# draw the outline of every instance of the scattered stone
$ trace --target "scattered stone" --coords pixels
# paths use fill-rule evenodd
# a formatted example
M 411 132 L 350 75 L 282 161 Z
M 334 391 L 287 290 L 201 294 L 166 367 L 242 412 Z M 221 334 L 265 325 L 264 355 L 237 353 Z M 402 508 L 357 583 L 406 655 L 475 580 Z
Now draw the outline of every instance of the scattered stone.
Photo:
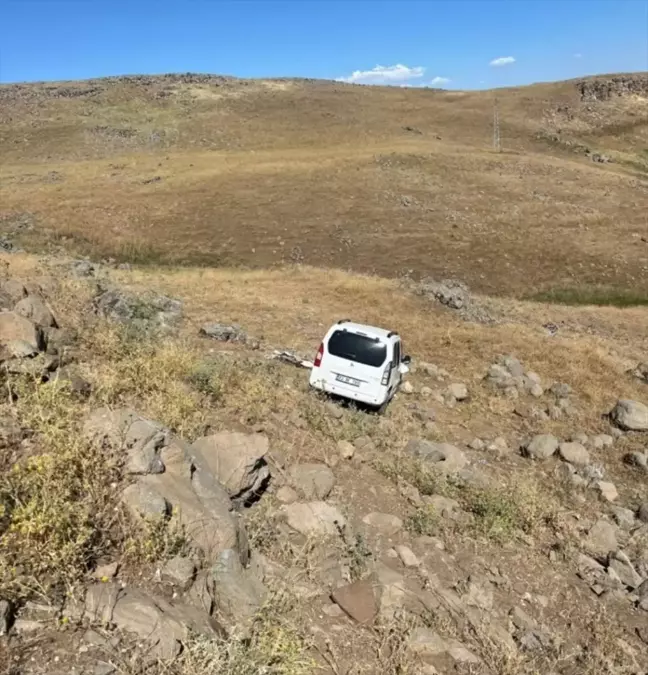
M 212 323 L 210 324 L 205 324 L 200 330 L 200 334 L 207 337 L 220 341 L 229 342 L 238 342 L 245 343 L 248 339 L 247 333 L 239 326 L 235 324 L 231 325 L 216 323 Z
M 610 509 L 613 515 L 615 522 L 622 528 L 628 530 L 634 526 L 635 522 L 635 515 L 632 510 L 618 506 L 612 506 Z
M 608 555 L 618 549 L 617 534 L 617 529 L 613 524 L 605 520 L 600 519 L 591 527 L 584 541 L 584 548 L 592 555 L 599 558 L 607 558 Z
M 73 275 L 80 277 L 89 277 L 94 276 L 95 272 L 95 267 L 90 261 L 84 260 L 78 260 L 70 262 L 70 270 Z
M 92 393 L 92 385 L 86 379 L 82 377 L 74 367 L 69 366 L 65 366 L 58 369 L 49 380 L 51 382 L 57 382 L 65 385 L 74 394 L 82 398 L 86 398 Z
M 400 386 L 400 391 L 405 394 L 409 395 L 414 393 L 414 388 L 410 381 L 404 381 Z
M 598 492 L 601 498 L 606 501 L 610 502 L 614 502 L 619 496 L 616 487 L 613 483 L 599 480 L 595 482 L 593 486 Z
M 648 407 L 642 403 L 627 399 L 623 399 L 618 401 L 615 406 L 609 414 L 612 421 L 620 428 L 627 431 L 648 431 Z
M 191 445 L 194 462 L 213 474 L 228 491 L 231 499 L 244 504 L 256 498 L 264 491 L 270 478 L 270 471 L 266 461 L 269 445 L 268 437 L 261 434 L 246 434 L 235 432 L 222 432 L 198 439 Z
M 315 501 L 313 502 L 299 502 L 282 506 L 281 511 L 285 516 L 289 526 L 296 531 L 305 536 L 335 536 L 339 534 L 340 530 L 346 528 L 346 520 L 337 508 L 323 501 Z
M 611 435 L 607 434 L 600 434 L 592 437 L 591 440 L 592 447 L 595 449 L 600 449 L 609 448 L 614 445 L 614 439 Z
M 453 383 L 448 387 L 445 394 L 453 398 L 457 401 L 465 401 L 468 397 L 468 390 L 466 385 L 462 383 Z
M 299 497 L 297 493 L 291 486 L 283 485 L 278 489 L 276 493 L 276 497 L 279 502 L 283 504 L 290 504 L 298 501 Z
M 354 445 L 347 441 L 342 440 L 337 443 L 337 448 L 341 458 L 345 460 L 350 460 L 353 458 L 355 451 Z
M 572 391 L 571 386 L 565 383 L 556 382 L 550 387 L 550 391 L 556 398 L 561 399 L 567 399 L 571 395 Z
M 462 595 L 462 600 L 466 605 L 476 607 L 485 611 L 489 611 L 493 608 L 494 596 L 492 586 L 489 582 L 480 583 L 471 577 L 468 581 L 466 592 Z
M 445 474 L 459 473 L 468 463 L 467 457 L 459 448 L 447 443 L 439 443 L 426 440 L 416 439 L 412 439 L 408 443 L 405 449 L 406 452 L 428 463 L 441 472 Z
M 583 467 L 589 464 L 590 460 L 589 454 L 584 446 L 579 442 L 566 442 L 560 444 L 558 451 L 561 458 L 566 462 L 578 467 Z
M 438 633 L 428 628 L 420 627 L 412 630 L 408 642 L 410 650 L 422 660 L 426 662 L 433 660 L 437 657 L 446 655 L 450 657 L 455 664 L 479 664 L 480 660 L 460 642 L 451 638 L 447 639 L 444 638 Z
M 113 675 L 113 673 L 117 672 L 117 667 L 110 663 L 104 662 L 98 662 L 95 666 L 92 672 L 92 675 Z
M 495 438 L 492 442 L 488 444 L 487 449 L 490 452 L 494 453 L 499 458 L 505 457 L 511 451 L 505 438 L 500 436 Z
M 169 582 L 183 590 L 187 590 L 191 585 L 195 576 L 196 568 L 194 562 L 187 558 L 180 556 L 175 556 L 165 563 L 161 570 L 162 579 Z
M 115 561 L 113 562 L 107 563 L 96 567 L 93 573 L 94 578 L 100 580 L 108 580 L 113 578 L 117 575 L 119 568 L 119 563 Z
M 0 287 L 3 296 L 7 296 L 8 300 L 6 309 L 8 309 L 27 296 L 27 290 L 23 282 L 17 279 L 9 278 L 2 283 Z
M 372 583 L 368 580 L 364 579 L 336 589 L 332 593 L 332 598 L 336 604 L 340 606 L 349 617 L 361 624 L 369 624 L 374 620 L 378 612 L 378 607 Z
M 335 419 L 340 419 L 344 416 L 344 412 L 343 408 L 339 405 L 331 401 L 326 403 L 326 409 L 331 416 Z
M 335 478 L 333 473 L 329 467 L 324 464 L 312 463 L 306 463 L 293 466 L 289 471 L 289 475 L 294 487 L 308 500 L 323 500 L 327 498 L 331 492 L 335 484 Z
M 416 556 L 410 548 L 404 545 L 396 545 L 395 550 L 402 562 L 405 567 L 410 568 L 415 568 L 420 566 L 420 562 Z
M 121 592 L 120 587 L 113 583 L 96 583 L 91 586 L 86 593 L 85 600 L 84 611 L 83 615 L 88 621 L 98 623 L 104 625 L 111 623 L 113 618 L 113 611 Z
M 373 512 L 366 515 L 362 520 L 368 526 L 377 531 L 380 535 L 388 537 L 392 536 L 399 532 L 403 526 L 403 521 L 395 515 Z
M 559 442 L 557 438 L 550 434 L 541 434 L 533 437 L 527 444 L 522 447 L 522 451 L 524 455 L 530 458 L 540 460 L 547 459 L 555 454 L 559 446 Z
M 474 438 L 469 444 L 468 447 L 473 450 L 477 451 L 481 451 L 485 449 L 486 445 L 484 441 L 478 438 Z

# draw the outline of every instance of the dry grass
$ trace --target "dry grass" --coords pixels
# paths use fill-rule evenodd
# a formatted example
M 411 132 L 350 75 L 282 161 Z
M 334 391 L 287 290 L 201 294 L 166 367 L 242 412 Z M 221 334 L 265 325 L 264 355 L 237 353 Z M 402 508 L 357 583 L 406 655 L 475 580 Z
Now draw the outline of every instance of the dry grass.
M 279 82 L 186 83 L 160 80 L 146 83 L 102 82 L 69 84 L 65 87 L 94 89 L 88 96 L 54 98 L 37 84 L 21 90 L 1 88 L 6 119 L 0 143 L 4 214 L 29 213 L 35 215 L 35 230 L 24 235 L 31 245 L 64 245 L 90 254 L 149 264 L 162 261 L 211 265 L 266 267 L 293 261 L 399 277 L 412 269 L 414 274 L 461 277 L 480 290 L 515 296 L 565 287 L 601 284 L 621 291 L 631 289 L 646 271 L 645 215 L 648 209 L 643 153 L 647 143 L 648 103 L 639 97 L 588 104 L 581 102 L 575 82 L 498 91 L 505 153 L 491 152 L 492 93 L 488 92 L 450 92 L 350 86 L 337 83 Z M 563 140 L 619 157 L 617 164 L 595 164 Z M 548 143 L 537 135 L 555 135 L 560 128 L 561 143 Z

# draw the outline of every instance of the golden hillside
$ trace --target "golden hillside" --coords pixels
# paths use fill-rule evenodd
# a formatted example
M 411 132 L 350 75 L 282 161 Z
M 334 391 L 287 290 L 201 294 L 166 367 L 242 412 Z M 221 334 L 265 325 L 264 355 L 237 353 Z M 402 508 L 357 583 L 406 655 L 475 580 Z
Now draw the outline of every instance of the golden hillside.
M 592 284 L 634 290 L 644 282 L 648 255 L 646 216 L 648 212 L 648 76 L 636 73 L 486 92 L 468 92 L 359 86 L 312 80 L 245 80 L 197 75 L 139 76 L 77 82 L 0 85 L 1 214 L 5 233 L 27 246 L 53 245 L 62 240 L 66 248 L 122 260 L 264 267 L 291 261 L 396 276 L 404 274 L 459 277 L 478 290 L 518 296 L 559 288 Z M 501 124 L 502 153 L 492 149 L 492 124 L 495 95 Z

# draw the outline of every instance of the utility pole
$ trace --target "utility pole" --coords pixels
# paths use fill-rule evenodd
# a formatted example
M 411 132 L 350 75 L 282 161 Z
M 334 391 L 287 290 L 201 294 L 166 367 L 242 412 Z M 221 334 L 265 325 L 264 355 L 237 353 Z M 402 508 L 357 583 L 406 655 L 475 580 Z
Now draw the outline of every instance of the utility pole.
M 493 123 L 493 147 L 496 153 L 501 151 L 501 141 L 500 132 L 499 113 L 497 99 L 496 96 L 494 100 Z

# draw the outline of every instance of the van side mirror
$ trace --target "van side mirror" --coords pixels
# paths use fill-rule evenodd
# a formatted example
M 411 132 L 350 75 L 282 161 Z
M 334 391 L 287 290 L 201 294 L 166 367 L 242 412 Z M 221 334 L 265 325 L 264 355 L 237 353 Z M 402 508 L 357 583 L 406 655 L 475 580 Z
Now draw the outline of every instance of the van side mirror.
M 402 358 L 401 362 L 405 365 L 407 365 L 409 366 L 411 362 L 411 357 L 408 355 L 404 355 Z

